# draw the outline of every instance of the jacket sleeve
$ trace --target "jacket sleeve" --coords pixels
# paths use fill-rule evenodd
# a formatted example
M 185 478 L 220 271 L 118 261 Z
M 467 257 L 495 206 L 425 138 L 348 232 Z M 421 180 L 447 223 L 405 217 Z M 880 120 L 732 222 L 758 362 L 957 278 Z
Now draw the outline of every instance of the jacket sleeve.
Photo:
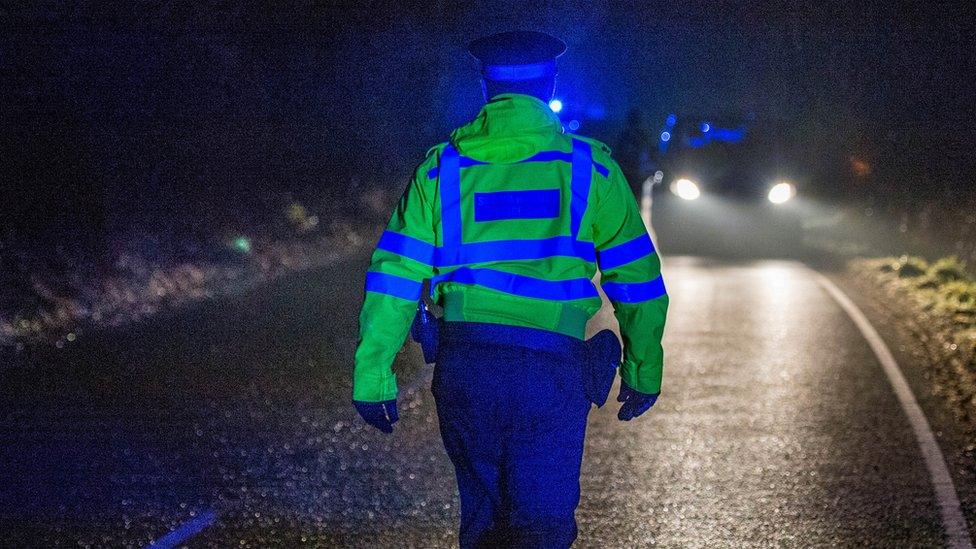
M 409 331 L 421 293 L 423 280 L 432 276 L 432 261 L 435 241 L 433 209 L 425 191 L 427 182 L 425 162 L 417 171 L 398 203 L 386 228 L 377 245 L 366 273 L 364 301 L 359 319 L 360 331 L 353 375 L 353 399 L 366 402 L 377 402 L 394 399 L 397 395 L 396 377 L 391 366 Z
M 668 304 L 668 299 L 661 274 L 661 262 L 644 224 L 634 197 L 620 168 L 612 162 L 605 193 L 597 205 L 593 223 L 594 243 L 596 247 L 598 265 L 601 272 L 601 285 L 614 308 L 623 341 L 624 355 L 620 370 L 621 378 L 635 390 L 645 393 L 659 393 L 661 387 L 663 364 L 662 340 Z

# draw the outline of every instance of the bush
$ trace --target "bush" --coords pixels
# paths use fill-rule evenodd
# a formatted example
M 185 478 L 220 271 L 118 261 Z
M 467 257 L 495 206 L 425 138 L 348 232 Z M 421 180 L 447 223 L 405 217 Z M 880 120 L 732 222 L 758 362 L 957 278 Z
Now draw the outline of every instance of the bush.
M 976 282 L 965 280 L 957 280 L 946 283 L 939 288 L 939 298 L 948 306 L 955 310 L 972 310 L 976 309 Z
M 950 256 L 938 260 L 929 267 L 927 274 L 940 285 L 954 281 L 963 281 L 967 279 L 966 265 L 955 256 Z
M 929 266 L 925 260 L 918 257 L 904 255 L 890 263 L 890 271 L 896 272 L 900 278 L 915 278 L 923 275 L 929 270 Z

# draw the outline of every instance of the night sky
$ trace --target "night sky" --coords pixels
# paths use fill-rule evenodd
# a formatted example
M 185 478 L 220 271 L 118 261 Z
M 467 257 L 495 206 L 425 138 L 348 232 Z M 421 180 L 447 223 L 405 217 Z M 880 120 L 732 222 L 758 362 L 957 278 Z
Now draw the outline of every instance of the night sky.
M 913 193 L 944 193 L 968 189 L 973 177 L 974 103 L 973 18 L 966 16 L 964 3 L 900 7 L 900 3 L 714 2 L 542 2 L 453 3 L 436 1 L 274 4 L 224 2 L 119 4 L 36 2 L 27 8 L 0 6 L 0 172 L 5 229 L 94 226 L 107 231 L 184 212 L 203 216 L 246 207 L 255 197 L 287 191 L 334 202 L 364 185 L 399 185 L 428 148 L 475 114 L 482 100 L 476 65 L 464 48 L 472 38 L 514 28 L 544 30 L 565 39 L 570 49 L 561 60 L 557 93 L 569 105 L 602 110 L 606 118 L 579 130 L 612 143 L 631 107 L 640 107 L 652 128 L 670 112 L 772 121 L 785 148 L 813 172 L 829 174 L 851 154 L 871 160 L 881 186 L 910 180 Z

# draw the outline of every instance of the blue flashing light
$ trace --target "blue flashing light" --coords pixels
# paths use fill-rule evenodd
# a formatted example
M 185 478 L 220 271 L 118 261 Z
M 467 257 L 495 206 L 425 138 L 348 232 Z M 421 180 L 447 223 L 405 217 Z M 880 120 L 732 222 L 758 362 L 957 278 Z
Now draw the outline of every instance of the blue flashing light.
M 732 129 L 717 128 L 717 131 L 713 138 L 719 140 L 728 142 L 737 143 L 743 140 L 746 133 L 746 129 L 743 125 L 738 128 Z
M 746 130 L 746 126 L 740 126 L 739 128 L 731 129 L 717 127 L 715 128 L 709 128 L 709 132 L 700 136 L 693 137 L 689 139 L 688 144 L 691 148 L 700 148 L 713 141 L 720 141 L 734 143 L 740 142 L 745 138 Z
M 711 128 L 709 123 L 705 122 L 704 121 L 701 125 L 701 129 L 702 133 L 706 133 L 710 131 Z
M 555 113 L 559 113 L 563 107 L 563 103 L 558 99 L 554 99 L 549 102 L 549 106 L 551 110 Z
M 663 133 L 662 131 L 660 138 L 662 142 L 667 142 L 671 139 L 671 135 L 669 131 L 664 131 Z
M 676 124 L 677 119 L 676 114 L 672 113 L 667 116 L 666 122 L 667 126 L 672 127 Z

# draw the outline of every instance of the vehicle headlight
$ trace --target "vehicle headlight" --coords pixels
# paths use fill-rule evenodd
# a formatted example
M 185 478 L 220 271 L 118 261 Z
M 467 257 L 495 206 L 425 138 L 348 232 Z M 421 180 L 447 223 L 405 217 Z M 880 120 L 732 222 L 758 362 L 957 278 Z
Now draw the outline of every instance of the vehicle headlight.
M 674 181 L 671 186 L 671 191 L 684 200 L 694 200 L 700 197 L 701 193 L 697 184 L 697 183 L 689 179 L 682 178 Z
M 796 189 L 791 183 L 785 182 L 780 182 L 771 187 L 768 194 L 768 200 L 774 204 L 782 204 L 793 198 L 796 194 Z

